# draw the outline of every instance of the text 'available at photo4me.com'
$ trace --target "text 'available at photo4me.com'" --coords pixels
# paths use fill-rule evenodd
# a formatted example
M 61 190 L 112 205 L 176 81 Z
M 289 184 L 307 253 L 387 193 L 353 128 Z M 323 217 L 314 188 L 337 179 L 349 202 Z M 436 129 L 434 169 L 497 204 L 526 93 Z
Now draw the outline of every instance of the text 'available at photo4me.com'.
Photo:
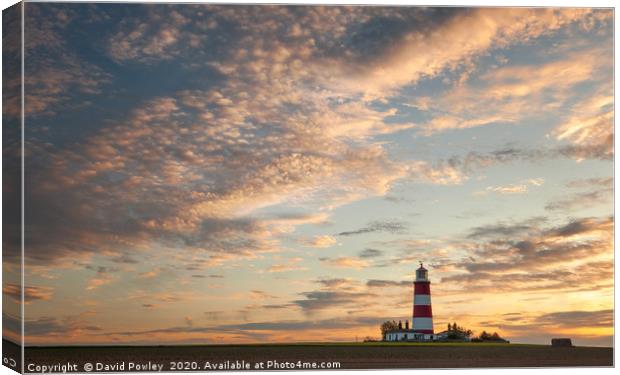
M 79 373 L 86 372 L 136 372 L 207 371 L 238 371 L 261 370 L 301 370 L 324 369 L 341 369 L 341 363 L 334 361 L 309 361 L 293 360 L 289 361 L 273 360 L 263 361 L 228 360 L 224 361 L 158 361 L 136 362 L 131 361 L 111 362 L 88 362 L 81 364 L 75 362 L 71 362 L 41 365 L 34 363 L 26 363 L 26 373 L 70 373 L 75 372 Z

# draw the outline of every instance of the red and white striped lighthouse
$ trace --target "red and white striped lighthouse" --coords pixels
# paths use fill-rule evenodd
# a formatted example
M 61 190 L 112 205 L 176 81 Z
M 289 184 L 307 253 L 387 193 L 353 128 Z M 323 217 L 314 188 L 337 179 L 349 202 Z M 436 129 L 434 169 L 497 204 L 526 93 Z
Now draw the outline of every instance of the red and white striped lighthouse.
M 434 334 L 433 326 L 431 300 L 430 285 L 430 281 L 428 278 L 428 271 L 424 268 L 422 263 L 420 261 L 420 266 L 416 271 L 416 278 L 414 282 L 413 311 L 412 327 L 414 334 L 420 334 L 424 337 Z

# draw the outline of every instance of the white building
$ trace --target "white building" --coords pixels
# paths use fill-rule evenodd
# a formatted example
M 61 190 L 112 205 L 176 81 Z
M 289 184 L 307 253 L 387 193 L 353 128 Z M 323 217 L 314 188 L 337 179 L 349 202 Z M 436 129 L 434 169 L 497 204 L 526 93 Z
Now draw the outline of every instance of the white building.
M 434 334 L 427 334 L 417 333 L 410 329 L 404 330 L 397 329 L 392 331 L 387 332 L 385 339 L 387 341 L 431 341 L 436 339 Z

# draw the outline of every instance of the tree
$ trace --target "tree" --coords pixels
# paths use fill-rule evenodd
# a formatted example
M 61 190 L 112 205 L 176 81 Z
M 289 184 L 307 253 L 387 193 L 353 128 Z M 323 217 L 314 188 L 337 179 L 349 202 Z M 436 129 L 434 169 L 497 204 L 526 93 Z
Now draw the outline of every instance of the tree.
M 483 341 L 508 342 L 504 339 L 496 332 L 491 333 L 493 334 L 483 331 L 479 336 L 478 340 Z
M 380 328 L 382 336 L 382 340 L 384 340 L 385 342 L 386 337 L 386 333 L 389 331 L 398 329 L 398 325 L 399 324 L 394 321 L 385 321 L 385 322 L 381 324 Z
M 467 329 L 463 327 L 458 326 L 457 323 L 453 323 L 452 325 L 448 324 L 448 339 L 462 340 L 463 339 L 469 338 L 473 333 L 474 332 L 469 329 Z
M 480 334 L 479 338 L 482 340 L 488 340 L 490 339 L 490 335 L 485 331 L 484 331 Z

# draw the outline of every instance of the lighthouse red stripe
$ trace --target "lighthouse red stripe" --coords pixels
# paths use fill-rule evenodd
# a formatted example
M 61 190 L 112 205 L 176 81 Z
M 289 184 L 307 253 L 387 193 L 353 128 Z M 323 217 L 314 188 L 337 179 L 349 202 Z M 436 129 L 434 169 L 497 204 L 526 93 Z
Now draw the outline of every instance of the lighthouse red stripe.
M 418 330 L 414 329 L 413 331 L 416 333 L 431 334 L 435 333 L 434 332 L 433 330 Z
M 419 294 L 421 295 L 423 294 L 430 295 L 430 282 L 415 282 L 414 291 L 415 289 L 415 294 Z
M 414 307 L 413 316 L 416 317 L 432 317 L 432 307 L 429 305 L 415 305 Z

